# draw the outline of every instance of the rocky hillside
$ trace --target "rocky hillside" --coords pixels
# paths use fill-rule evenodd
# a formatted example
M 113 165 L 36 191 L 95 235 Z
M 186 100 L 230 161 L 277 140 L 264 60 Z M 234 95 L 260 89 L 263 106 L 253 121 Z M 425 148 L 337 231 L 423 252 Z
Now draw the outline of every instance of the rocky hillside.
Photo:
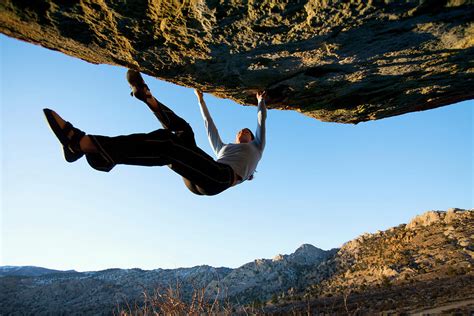
M 330 258 L 338 249 L 325 251 L 308 244 L 304 244 L 296 250 L 293 254 L 287 255 L 278 255 L 271 259 L 258 259 L 250 263 L 248 263 L 234 270 L 221 280 L 212 282 L 207 286 L 207 292 L 214 296 L 219 293 L 221 298 L 228 298 L 240 302 L 251 302 L 255 300 L 265 300 L 272 296 L 273 294 L 286 291 L 294 287 L 301 288 L 308 285 L 305 275 L 310 271 L 312 267 L 316 266 Z
M 374 234 L 365 234 L 343 245 L 334 258 L 328 264 L 336 266 L 337 272 L 329 279 L 320 283 L 318 287 L 322 289 L 322 293 L 330 293 L 336 289 L 340 292 L 341 288 L 362 289 L 376 285 L 399 284 L 433 279 L 453 275 L 459 275 L 474 272 L 474 211 L 464 211 L 457 209 L 452 209 L 447 212 L 430 211 L 416 217 L 406 225 L 403 224 L 385 231 L 380 231 Z
M 312 284 L 303 291 L 297 289 L 280 295 L 280 302 L 296 302 L 305 300 L 313 303 L 313 307 L 319 310 L 332 306 L 327 312 L 346 311 L 343 302 L 344 296 L 350 296 L 353 310 L 358 309 L 369 313 L 390 310 L 405 313 L 417 308 L 422 310 L 428 307 L 435 307 L 457 301 L 472 301 L 472 309 L 474 313 L 474 210 L 466 211 L 458 209 L 451 209 L 446 212 L 430 211 L 416 217 L 408 223 L 372 234 L 365 234 L 343 245 L 334 256 L 319 266 L 306 276 Z M 307 310 L 307 303 L 299 309 Z
M 202 266 L 169 270 L 113 269 L 95 272 L 56 271 L 29 267 L 0 267 L 0 309 L 1 313 L 25 312 L 37 314 L 46 314 L 51 312 L 92 314 L 109 314 L 128 303 L 143 302 L 143 291 L 151 293 L 156 289 L 161 290 L 178 286 L 183 297 L 189 299 L 194 289 L 206 289 L 207 296 L 213 299 L 217 297 L 236 304 L 250 304 L 264 306 L 262 312 L 273 314 L 304 313 L 311 312 L 341 313 L 349 310 L 370 313 L 389 311 L 404 313 L 424 310 L 456 303 L 466 307 L 469 300 L 474 304 L 474 210 L 451 209 L 446 212 L 432 211 L 416 217 L 409 223 L 371 234 L 365 234 L 345 244 L 340 248 L 327 251 L 305 244 L 289 255 L 278 255 L 272 259 L 258 259 L 235 269 Z
M 199 88 L 220 97 L 232 99 L 243 104 L 253 104 L 256 90 L 266 89 L 270 98 L 269 107 L 294 110 L 325 121 L 354 123 L 438 107 L 473 98 L 474 94 L 473 72 L 474 48 L 474 4 L 468 0 L 348 1 L 335 0 L 327 1 L 314 0 L 288 1 L 263 0 L 259 1 L 211 0 L 183 1 L 107 0 L 103 1 L 21 0 L 5 0 L 0 2 L 0 32 L 6 35 L 40 45 L 94 63 L 102 63 L 134 68 L 153 76 L 181 85 Z

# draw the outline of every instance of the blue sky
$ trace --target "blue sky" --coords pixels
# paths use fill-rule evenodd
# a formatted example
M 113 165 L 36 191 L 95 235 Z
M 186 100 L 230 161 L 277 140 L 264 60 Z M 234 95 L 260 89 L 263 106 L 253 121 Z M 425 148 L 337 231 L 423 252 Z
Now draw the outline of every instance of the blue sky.
M 218 266 L 237 267 L 256 258 L 270 258 L 280 253 L 290 253 L 305 242 L 324 249 L 337 247 L 365 232 L 373 232 L 403 223 L 426 210 L 445 210 L 451 207 L 473 208 L 473 100 L 450 106 L 356 125 L 323 123 L 294 112 L 269 110 L 267 121 L 267 145 L 255 179 L 212 197 L 195 196 L 186 189 L 180 177 L 164 167 L 117 166 L 111 173 L 101 173 L 90 168 L 84 159 L 72 164 L 64 162 L 59 144 L 45 123 L 41 108 L 50 107 L 74 124 L 90 134 L 116 135 L 152 131 L 160 126 L 144 104 L 130 97 L 124 68 L 105 65 L 93 65 L 56 52 L 1 36 L 1 195 L 1 234 L 0 265 L 34 265 L 57 269 L 96 270 L 115 267 L 145 269 L 187 267 L 203 264 Z M 193 90 L 144 76 L 154 95 L 193 125 L 198 145 L 212 155 Z M 241 127 L 256 127 L 256 108 L 243 106 L 205 94 L 205 98 L 224 142 L 231 142 Z

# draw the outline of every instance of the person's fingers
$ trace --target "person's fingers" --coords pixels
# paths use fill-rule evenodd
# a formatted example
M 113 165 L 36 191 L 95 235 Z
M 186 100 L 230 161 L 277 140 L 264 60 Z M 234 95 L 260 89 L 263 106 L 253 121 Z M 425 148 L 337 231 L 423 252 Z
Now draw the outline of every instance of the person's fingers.
M 194 89 L 194 93 L 195 91 L 196 96 L 201 97 L 203 96 L 203 92 L 202 91 L 198 89 Z
M 258 100 L 262 99 L 266 97 L 266 91 L 258 91 L 256 95 L 256 96 Z

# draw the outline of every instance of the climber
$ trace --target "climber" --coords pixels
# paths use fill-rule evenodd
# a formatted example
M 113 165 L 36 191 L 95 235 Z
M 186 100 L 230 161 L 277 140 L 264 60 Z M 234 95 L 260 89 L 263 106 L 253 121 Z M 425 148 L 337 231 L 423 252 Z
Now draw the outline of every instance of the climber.
M 114 137 L 86 134 L 65 121 L 55 112 L 49 109 L 43 110 L 50 127 L 62 145 L 65 159 L 69 162 L 73 162 L 85 155 L 90 166 L 99 171 L 109 172 L 115 165 L 119 164 L 149 166 L 162 166 L 167 165 L 174 171 L 183 177 L 185 184 L 191 192 L 200 195 L 215 195 L 233 186 L 252 179 L 257 165 L 262 156 L 265 144 L 265 123 L 266 117 L 265 92 L 257 92 L 258 110 L 258 124 L 255 136 L 247 127 L 237 133 L 235 143 L 224 144 L 220 137 L 208 110 L 201 91 L 195 90 L 208 134 L 211 146 L 217 157 L 216 161 L 196 145 L 193 131 L 189 124 L 164 105 L 154 98 L 139 72 L 128 69 L 127 78 L 132 90 L 131 95 L 146 103 L 151 110 L 161 123 L 164 128 L 145 134 L 134 134 Z

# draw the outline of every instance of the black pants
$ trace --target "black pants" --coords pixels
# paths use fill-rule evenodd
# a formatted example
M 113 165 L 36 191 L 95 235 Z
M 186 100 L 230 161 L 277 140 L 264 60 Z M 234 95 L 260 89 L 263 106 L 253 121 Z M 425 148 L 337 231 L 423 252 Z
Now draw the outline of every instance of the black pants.
M 164 105 L 159 102 L 159 110 L 154 113 L 164 128 L 156 130 L 150 133 L 144 133 L 113 137 L 94 135 L 89 135 L 99 151 L 98 153 L 87 153 L 86 158 L 91 167 L 100 171 L 108 172 L 117 164 L 148 166 L 162 166 L 167 165 L 174 171 L 182 176 L 186 186 L 194 193 L 200 195 L 215 195 L 231 187 L 234 181 L 234 172 L 230 166 L 216 162 L 212 157 L 197 147 L 192 129 L 189 124 Z

